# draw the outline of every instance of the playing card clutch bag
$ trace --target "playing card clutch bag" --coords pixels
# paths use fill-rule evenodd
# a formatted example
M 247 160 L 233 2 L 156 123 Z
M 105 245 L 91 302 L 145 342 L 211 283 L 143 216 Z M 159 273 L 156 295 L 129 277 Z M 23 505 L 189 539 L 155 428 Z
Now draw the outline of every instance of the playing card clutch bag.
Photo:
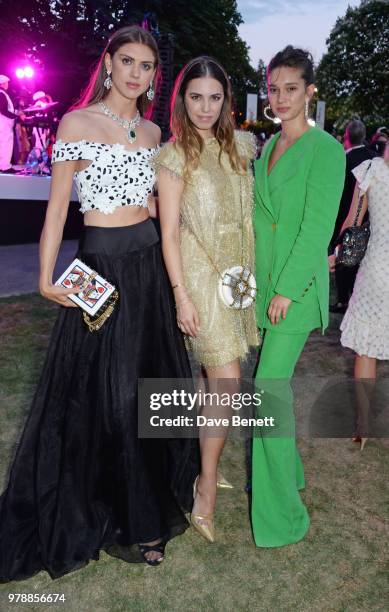
M 55 284 L 68 289 L 79 286 L 80 292 L 76 294 L 71 294 L 67 297 L 83 309 L 83 319 L 91 332 L 100 329 L 104 323 L 111 315 L 118 300 L 119 294 L 115 287 L 96 272 L 80 260 L 76 258 L 64 272 Z

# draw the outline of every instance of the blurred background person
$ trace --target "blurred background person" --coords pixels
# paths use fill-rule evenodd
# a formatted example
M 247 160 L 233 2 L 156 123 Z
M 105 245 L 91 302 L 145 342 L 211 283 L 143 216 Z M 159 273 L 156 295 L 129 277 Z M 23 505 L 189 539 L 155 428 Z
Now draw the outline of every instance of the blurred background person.
M 344 140 L 344 146 L 346 153 L 346 167 L 345 182 L 338 214 L 332 239 L 330 245 L 330 253 L 333 253 L 339 238 L 341 228 L 349 212 L 355 187 L 356 180 L 352 171 L 364 161 L 374 157 L 374 153 L 365 146 L 366 130 L 364 123 L 359 120 L 353 120 L 348 123 L 346 128 Z M 335 270 L 335 275 L 337 294 L 337 303 L 330 306 L 330 312 L 337 313 L 344 313 L 353 290 L 356 275 L 358 270 L 358 266 L 348 267 L 338 266 Z
M 33 141 L 35 147 L 39 147 L 41 151 L 46 150 L 49 141 L 50 133 L 50 128 L 46 125 L 38 125 L 33 128 Z M 51 96 L 40 90 L 34 93 L 32 97 L 34 102 L 34 106 L 42 109 L 42 113 L 46 109 L 47 105 L 52 103 L 53 101 Z
M 389 132 L 386 127 L 382 127 L 377 129 L 376 133 L 372 137 L 370 145 L 370 149 L 375 156 L 377 155 L 382 157 L 384 154 L 385 146 L 389 138 Z
M 14 130 L 15 135 L 14 142 L 14 150 L 13 157 L 16 162 L 16 164 L 21 165 L 25 164 L 29 153 L 31 149 L 31 144 L 29 138 L 29 134 L 28 129 L 24 121 L 18 121 L 15 123 Z M 16 104 L 18 111 L 23 112 L 27 105 L 25 96 L 20 96 L 17 100 Z
M 370 236 L 366 252 L 358 271 L 353 292 L 344 318 L 341 324 L 341 342 L 343 346 L 353 349 L 356 353 L 354 371 L 354 378 L 365 383 L 366 392 L 362 402 L 358 401 L 359 429 L 354 440 L 360 442 L 362 451 L 366 439 L 368 419 L 370 390 L 374 387 L 371 383 L 376 380 L 376 361 L 389 359 L 389 205 L 389 142 L 387 140 L 383 157 L 376 157 L 372 161 L 366 160 L 356 167 L 353 172 L 358 183 L 349 214 L 341 230 L 353 225 L 357 212 L 359 193 L 366 194 L 357 223 L 359 226 L 367 209 L 370 213 Z

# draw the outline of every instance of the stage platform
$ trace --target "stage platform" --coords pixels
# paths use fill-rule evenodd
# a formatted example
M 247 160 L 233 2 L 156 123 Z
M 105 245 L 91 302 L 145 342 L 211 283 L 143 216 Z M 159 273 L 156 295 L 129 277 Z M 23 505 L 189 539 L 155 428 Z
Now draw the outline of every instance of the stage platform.
M 0 173 L 0 199 L 19 200 L 48 201 L 51 181 L 51 176 L 38 176 L 18 174 L 6 174 Z M 75 186 L 73 186 L 71 201 L 77 202 L 78 200 Z
M 51 176 L 37 176 L 18 174 L 6 174 L 0 173 L 0 245 L 24 244 L 38 242 L 42 229 L 50 190 Z M 79 211 L 79 205 L 76 191 L 73 185 L 67 221 L 64 230 L 64 239 L 70 240 L 79 238 L 82 225 L 82 215 Z

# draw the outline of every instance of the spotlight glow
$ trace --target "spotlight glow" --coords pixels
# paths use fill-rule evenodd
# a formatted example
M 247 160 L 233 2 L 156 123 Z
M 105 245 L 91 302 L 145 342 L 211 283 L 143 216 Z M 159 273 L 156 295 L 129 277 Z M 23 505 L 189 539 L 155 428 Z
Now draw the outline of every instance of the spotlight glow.
M 15 71 L 15 73 L 18 79 L 22 79 L 26 78 L 31 79 L 34 75 L 34 69 L 30 66 L 26 66 L 24 67 L 18 67 Z

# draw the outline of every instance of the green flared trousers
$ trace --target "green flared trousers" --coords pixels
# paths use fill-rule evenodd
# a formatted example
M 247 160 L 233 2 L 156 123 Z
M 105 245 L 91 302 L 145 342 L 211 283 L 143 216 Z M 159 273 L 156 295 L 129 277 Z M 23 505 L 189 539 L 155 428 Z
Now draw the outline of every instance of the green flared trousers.
M 310 333 L 288 334 L 266 330 L 264 336 L 259 364 L 255 378 L 255 386 L 263 392 L 262 399 L 263 405 L 260 409 L 260 416 L 265 415 L 274 416 L 277 427 L 275 432 L 268 433 L 263 430 L 255 430 L 253 441 L 252 470 L 252 506 L 251 511 L 253 531 L 255 543 L 258 547 L 278 547 L 297 542 L 302 539 L 308 530 L 310 522 L 308 512 L 300 497 L 299 490 L 305 487 L 303 464 L 296 446 L 293 395 L 290 383 L 297 362 Z

